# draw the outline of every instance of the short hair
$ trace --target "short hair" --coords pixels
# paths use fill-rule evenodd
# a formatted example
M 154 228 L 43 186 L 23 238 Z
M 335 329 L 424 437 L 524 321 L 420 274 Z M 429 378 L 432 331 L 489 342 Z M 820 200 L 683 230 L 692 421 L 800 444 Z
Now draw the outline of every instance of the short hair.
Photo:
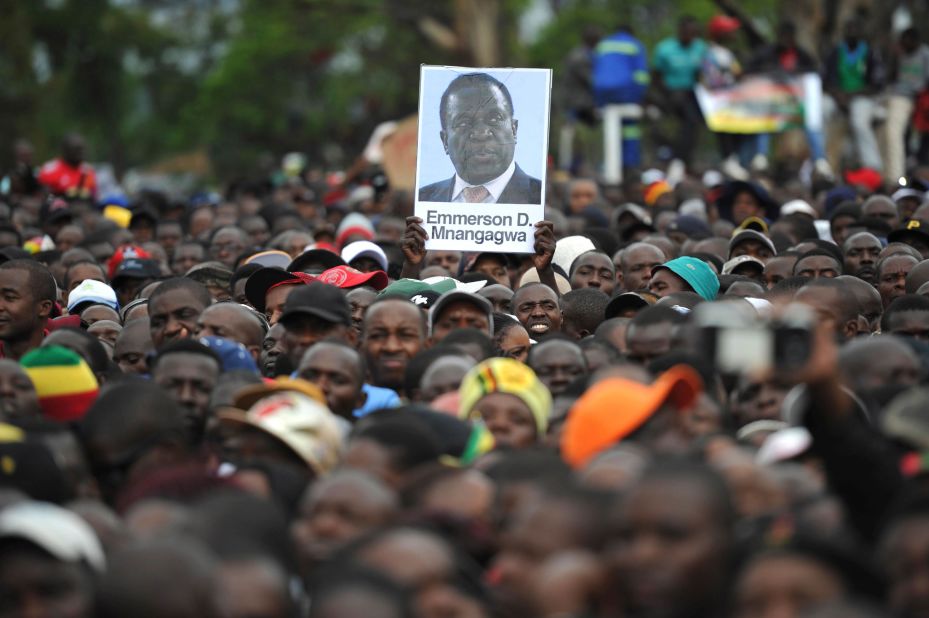
M 894 299 L 884 312 L 881 318 L 881 331 L 890 333 L 891 321 L 895 315 L 899 313 L 921 311 L 929 311 L 929 298 L 922 295 L 912 294 L 907 294 Z
M 222 371 L 223 365 L 221 357 L 213 350 L 205 345 L 194 339 L 178 339 L 164 345 L 158 350 L 155 356 L 151 359 L 149 368 L 153 373 L 163 358 L 171 354 L 180 353 L 184 353 L 199 354 L 208 357 L 217 363 L 218 368 Z
M 445 345 L 443 340 L 442 344 L 429 348 L 423 349 L 411 358 L 407 364 L 404 374 L 404 390 L 407 394 L 415 392 L 420 386 L 422 378 L 429 367 L 433 364 L 440 358 L 447 356 L 455 356 L 459 357 L 464 356 L 460 349 Z
M 71 349 L 85 360 L 95 374 L 104 374 L 110 367 L 110 359 L 103 345 L 99 339 L 83 330 L 78 328 L 63 328 L 50 332 L 46 339 L 47 345 L 58 345 Z M 65 342 L 55 340 L 70 336 L 76 337 L 80 342 L 80 349 L 71 348 L 76 344 L 69 345 Z
M 411 306 L 417 309 L 417 313 L 419 317 L 419 324 L 421 332 L 424 338 L 428 336 L 428 327 L 426 314 L 415 304 L 406 297 L 398 294 L 387 294 L 389 295 L 376 297 L 366 309 L 362 321 L 364 325 L 367 321 L 367 317 L 371 314 L 371 309 L 386 302 L 400 302 Z
M 591 335 L 580 340 L 578 344 L 582 351 L 585 352 L 591 349 L 599 349 L 607 355 L 610 365 L 622 360 L 622 356 L 614 346 L 603 339 Z
M 573 276 L 576 266 L 581 258 L 590 254 L 597 254 L 605 257 L 610 265 L 610 269 L 615 272 L 615 266 L 609 254 L 603 251 L 596 249 L 585 251 L 574 258 L 569 267 L 569 278 Z
M 784 293 L 794 293 L 811 281 L 808 277 L 791 276 L 783 279 L 775 284 L 768 294 L 768 296 Z
M 504 335 L 510 329 L 521 325 L 519 321 L 510 315 L 498 312 L 494 312 L 492 315 L 494 339 L 498 339 Z
M 36 301 L 49 301 L 53 303 L 57 301 L 57 285 L 53 275 L 47 267 L 32 259 L 14 259 L 6 262 L 0 265 L 0 269 L 7 270 L 18 270 L 27 271 L 29 282 L 28 287 Z
M 824 256 L 829 258 L 836 262 L 838 274 L 840 275 L 844 274 L 844 261 L 842 258 L 838 257 L 832 252 L 818 248 L 806 252 L 799 256 L 794 264 L 792 272 L 796 275 L 797 268 L 801 261 L 809 257 Z
M 631 320 L 629 324 L 629 328 L 638 327 L 645 327 L 663 323 L 680 324 L 686 321 L 686 316 L 680 312 L 670 307 L 661 305 L 654 305 L 645 308 L 638 312 Z
M 838 308 L 841 312 L 841 321 L 846 322 L 856 320 L 860 312 L 860 309 L 857 297 L 845 282 L 830 278 L 818 278 L 814 279 L 807 279 L 807 282 L 802 289 L 819 287 L 835 290 L 839 298 Z
M 716 512 L 716 516 L 712 518 L 718 527 L 731 537 L 733 528 L 737 515 L 730 490 L 723 476 L 708 464 L 688 458 L 660 459 L 647 467 L 634 487 L 646 487 L 654 485 L 656 481 L 669 480 L 684 480 L 690 485 L 700 485 L 705 490 Z
M 357 367 L 359 371 L 359 382 L 364 383 L 367 372 L 367 365 L 364 353 L 353 346 L 341 340 L 332 338 L 328 338 L 319 341 L 315 344 L 306 349 L 298 364 L 302 364 L 303 359 L 309 354 L 320 346 L 327 345 L 343 349 L 352 353 L 357 360 Z
M 478 361 L 486 359 L 494 355 L 494 347 L 493 342 L 486 332 L 474 328 L 455 329 L 442 339 L 442 344 L 449 346 L 464 345 L 475 345 L 479 346 L 483 355 Z
M 392 452 L 393 464 L 402 470 L 406 471 L 423 464 L 437 461 L 442 454 L 439 440 L 432 431 L 420 422 L 407 417 L 392 418 L 389 416 L 384 418 L 373 417 L 367 422 L 360 422 L 351 436 L 352 439 L 367 439 L 375 442 Z
M 815 224 L 808 216 L 798 213 L 794 213 L 780 218 L 779 223 L 785 223 L 789 228 L 799 243 L 808 240 L 818 239 L 819 237 Z
M 598 326 L 593 336 L 599 339 L 605 339 L 615 330 L 627 326 L 631 322 L 631 318 L 625 317 L 615 317 L 604 321 Z
M 601 290 L 593 288 L 583 288 L 570 291 L 561 297 L 560 302 L 564 322 L 570 322 L 579 330 L 585 330 L 590 333 L 594 332 L 603 320 L 606 308 L 610 301 L 609 297 Z
M 495 87 L 499 89 L 503 95 L 511 115 L 514 113 L 514 109 L 511 95 L 504 84 L 489 74 L 476 72 L 464 74 L 457 77 L 449 83 L 440 100 L 439 114 L 442 130 L 446 129 L 446 118 L 449 96 L 460 89 L 480 85 L 485 85 L 489 87 Z
M 72 269 L 81 265 L 91 265 L 100 270 L 102 276 L 106 279 L 106 271 L 102 265 L 97 262 L 92 260 L 83 259 L 73 263 L 66 269 L 64 282 L 66 287 L 70 285 L 70 274 Z
M 583 353 L 583 349 L 575 339 L 570 338 L 562 333 L 554 333 L 538 343 L 530 347 L 529 354 L 526 362 L 532 369 L 533 362 L 540 352 L 540 350 L 548 346 L 560 343 L 575 347 L 586 367 L 586 358 Z
M 163 295 L 176 290 L 185 290 L 189 292 L 205 307 L 211 305 L 213 300 L 211 294 L 205 286 L 199 282 L 186 277 L 174 277 L 162 281 L 149 296 L 149 306 L 156 301 L 156 299 Z
M 7 233 L 15 235 L 16 239 L 16 247 L 20 247 L 23 245 L 23 241 L 21 233 L 11 224 L 7 223 L 0 223 L 0 233 Z

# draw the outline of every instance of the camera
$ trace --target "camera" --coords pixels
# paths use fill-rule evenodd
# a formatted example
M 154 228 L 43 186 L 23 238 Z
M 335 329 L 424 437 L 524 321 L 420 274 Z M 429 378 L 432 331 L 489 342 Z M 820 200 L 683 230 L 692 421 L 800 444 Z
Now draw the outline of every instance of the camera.
M 723 374 L 733 375 L 771 370 L 798 370 L 808 362 L 812 351 L 815 316 L 809 308 L 800 304 L 789 304 L 782 314 L 770 320 L 762 319 L 750 305 L 739 301 L 703 303 L 694 309 L 694 324 L 697 329 L 697 349 Z

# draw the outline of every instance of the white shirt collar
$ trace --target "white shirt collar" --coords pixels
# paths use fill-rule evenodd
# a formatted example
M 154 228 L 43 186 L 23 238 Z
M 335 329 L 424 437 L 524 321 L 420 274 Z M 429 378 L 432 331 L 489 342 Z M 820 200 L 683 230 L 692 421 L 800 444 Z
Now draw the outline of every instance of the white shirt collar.
M 497 203 L 505 188 L 515 172 L 515 157 L 504 173 L 492 180 L 483 184 L 490 194 L 490 199 L 488 203 Z M 473 185 L 464 181 L 456 172 L 455 183 L 452 195 L 452 202 L 463 202 L 463 197 L 461 193 L 464 188 L 480 185 Z

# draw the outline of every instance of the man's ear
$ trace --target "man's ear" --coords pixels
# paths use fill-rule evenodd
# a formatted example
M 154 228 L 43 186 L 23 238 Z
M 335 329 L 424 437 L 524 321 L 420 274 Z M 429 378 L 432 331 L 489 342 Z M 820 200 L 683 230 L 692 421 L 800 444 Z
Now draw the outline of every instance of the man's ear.
M 346 328 L 346 336 L 345 334 L 346 341 L 351 347 L 356 348 L 358 343 L 358 334 L 355 329 L 350 326 Z
M 37 313 L 38 317 L 43 318 L 48 318 L 50 314 L 53 307 L 53 302 L 49 300 L 42 300 L 37 303 Z
M 448 149 L 447 134 L 445 130 L 441 130 L 440 133 L 440 138 L 444 147 L 446 155 L 449 151 Z
M 512 132 L 514 140 L 514 142 L 517 136 L 518 124 L 518 120 L 514 119 L 512 121 Z
M 366 403 L 367 399 L 367 393 L 363 389 L 359 389 L 358 396 L 355 403 L 355 410 L 362 409 Z
M 851 339 L 857 336 L 858 332 L 858 320 L 856 316 L 856 319 L 847 321 L 843 327 L 843 334 L 846 339 Z

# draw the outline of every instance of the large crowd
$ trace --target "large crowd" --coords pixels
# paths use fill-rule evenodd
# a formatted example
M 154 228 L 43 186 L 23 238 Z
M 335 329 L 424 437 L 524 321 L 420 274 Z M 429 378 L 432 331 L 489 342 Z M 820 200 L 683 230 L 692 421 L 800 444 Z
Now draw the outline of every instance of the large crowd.
M 292 154 L 272 176 L 182 198 L 145 190 L 127 199 L 103 195 L 81 137 L 69 135 L 59 157 L 36 169 L 28 143 L 16 144 L 17 165 L 3 178 L 0 208 L 0 617 L 137 618 L 675 618 L 928 617 L 929 604 L 929 170 L 910 166 L 898 179 L 855 165 L 776 184 L 760 165 L 736 174 L 666 164 L 631 173 L 621 188 L 601 186 L 593 177 L 547 175 L 545 220 L 535 224 L 533 254 L 426 250 L 429 228 L 413 214 L 413 194 L 391 187 L 373 161 L 347 175 L 323 174 Z

